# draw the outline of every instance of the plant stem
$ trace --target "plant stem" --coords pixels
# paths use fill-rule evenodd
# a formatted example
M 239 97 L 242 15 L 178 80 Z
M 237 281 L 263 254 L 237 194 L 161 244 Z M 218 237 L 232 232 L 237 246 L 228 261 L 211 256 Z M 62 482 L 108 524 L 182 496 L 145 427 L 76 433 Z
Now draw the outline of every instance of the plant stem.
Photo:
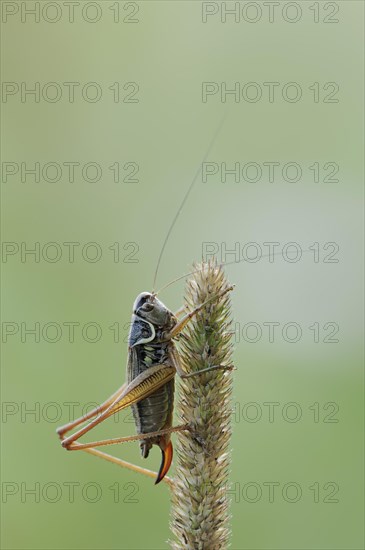
M 172 491 L 171 529 L 176 539 L 169 542 L 174 550 L 188 549 L 195 550 L 223 550 L 228 547 L 230 537 L 228 487 L 228 477 L 230 461 L 229 445 L 231 433 L 231 412 L 232 373 L 229 369 L 217 369 L 181 380 L 178 410 L 182 422 L 191 425 L 191 431 L 179 432 L 177 446 L 177 465 Z M 229 287 L 222 268 L 217 266 L 213 261 L 193 267 L 200 270 L 187 281 L 186 302 L 189 310 L 209 300 L 200 312 L 194 317 L 181 337 L 180 354 L 184 370 L 189 373 L 216 365 L 231 366 L 232 347 L 230 330 L 231 318 L 229 293 L 215 299 L 213 298 Z

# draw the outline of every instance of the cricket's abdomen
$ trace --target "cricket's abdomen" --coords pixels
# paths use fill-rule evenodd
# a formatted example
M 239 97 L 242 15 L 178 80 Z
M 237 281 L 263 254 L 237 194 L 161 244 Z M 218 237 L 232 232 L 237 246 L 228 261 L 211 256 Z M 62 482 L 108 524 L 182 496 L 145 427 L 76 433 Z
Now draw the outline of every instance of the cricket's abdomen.
M 173 406 L 174 390 L 174 380 L 172 380 L 160 388 L 150 396 L 133 406 L 136 409 L 133 411 L 137 429 L 137 433 L 141 434 L 145 434 L 165 429 L 171 426 Z M 141 443 L 142 456 L 147 457 L 152 444 L 159 442 L 159 437 L 143 440 Z
M 136 430 L 139 435 L 162 430 L 166 428 L 171 427 L 172 423 L 174 392 L 174 380 L 171 380 L 158 389 L 148 397 L 144 399 L 132 406 L 133 415 L 136 425 Z M 133 351 L 137 354 L 136 361 L 133 361 L 133 372 L 129 372 L 129 377 L 131 381 L 137 376 L 152 366 L 159 364 L 165 364 L 171 366 L 168 351 L 169 346 L 175 345 L 171 342 L 155 344 L 148 343 L 136 346 Z M 163 438 L 166 445 L 170 437 L 156 436 L 157 437 L 141 440 L 140 444 L 142 456 L 146 459 L 153 444 L 161 445 Z

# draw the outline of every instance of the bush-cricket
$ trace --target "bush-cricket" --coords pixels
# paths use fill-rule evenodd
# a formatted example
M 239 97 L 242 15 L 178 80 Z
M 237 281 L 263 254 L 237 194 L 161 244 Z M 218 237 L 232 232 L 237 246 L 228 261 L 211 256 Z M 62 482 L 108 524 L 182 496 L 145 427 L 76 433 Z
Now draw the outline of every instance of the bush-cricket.
M 174 392 L 174 380 L 176 372 L 182 377 L 196 376 L 213 369 L 231 369 L 232 365 L 211 365 L 200 371 L 192 373 L 184 372 L 174 340 L 181 332 L 187 324 L 208 302 L 201 304 L 192 311 L 187 312 L 182 308 L 174 314 L 158 299 L 159 292 L 141 292 L 134 301 L 131 325 L 128 342 L 127 381 L 101 405 L 83 416 L 59 428 L 57 432 L 62 442 L 62 446 L 68 450 L 83 450 L 132 470 L 156 477 L 156 474 L 95 449 L 95 447 L 138 440 L 140 444 L 142 457 L 147 458 L 152 445 L 158 445 L 162 452 L 162 462 L 156 478 L 157 484 L 166 476 L 171 464 L 173 449 L 170 438 L 172 432 L 189 429 L 187 425 L 172 427 Z M 136 426 L 137 435 L 84 443 L 78 443 L 79 438 L 106 419 L 131 405 Z M 162 246 L 158 259 L 154 277 L 155 286 L 159 267 L 166 244 L 179 215 L 200 173 L 202 162 L 199 167 L 173 219 Z M 222 120 L 211 142 L 203 160 L 207 158 L 222 125 Z M 234 287 L 229 287 L 207 301 L 218 299 Z M 88 424 L 67 437 L 67 433 L 89 420 Z M 187 278 L 187 274 L 165 285 L 161 290 L 180 279 Z

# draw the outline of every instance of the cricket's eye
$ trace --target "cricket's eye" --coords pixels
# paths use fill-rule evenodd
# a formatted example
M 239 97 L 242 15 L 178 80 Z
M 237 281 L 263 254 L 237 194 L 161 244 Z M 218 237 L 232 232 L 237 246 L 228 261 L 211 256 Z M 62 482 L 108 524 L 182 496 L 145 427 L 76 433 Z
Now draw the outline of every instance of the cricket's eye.
M 146 303 L 140 308 L 144 311 L 149 312 L 153 310 L 154 309 L 154 305 L 153 305 L 149 303 Z

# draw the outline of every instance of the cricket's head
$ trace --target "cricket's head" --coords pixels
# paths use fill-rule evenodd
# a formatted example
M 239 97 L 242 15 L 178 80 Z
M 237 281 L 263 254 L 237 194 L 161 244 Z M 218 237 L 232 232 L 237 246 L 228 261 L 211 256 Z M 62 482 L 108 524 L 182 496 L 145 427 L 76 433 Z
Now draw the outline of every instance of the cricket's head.
M 137 296 L 133 306 L 133 313 L 137 316 L 156 326 L 162 327 L 170 325 L 172 314 L 168 308 L 159 300 L 155 294 L 147 292 L 143 292 Z

